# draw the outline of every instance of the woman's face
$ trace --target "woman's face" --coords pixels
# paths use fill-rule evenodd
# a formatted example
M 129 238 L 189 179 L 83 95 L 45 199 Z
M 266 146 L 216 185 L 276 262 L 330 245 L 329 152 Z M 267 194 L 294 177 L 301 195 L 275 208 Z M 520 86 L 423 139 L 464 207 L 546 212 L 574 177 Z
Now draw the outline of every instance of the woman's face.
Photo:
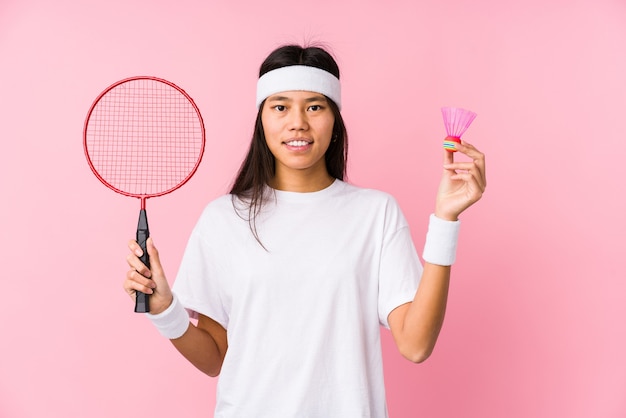
M 277 179 L 284 179 L 288 177 L 307 175 L 328 176 L 324 156 L 330 144 L 335 119 L 333 113 L 325 96 L 318 93 L 303 91 L 287 91 L 270 96 L 265 100 L 261 118 L 266 142 L 276 161 L 275 173 Z

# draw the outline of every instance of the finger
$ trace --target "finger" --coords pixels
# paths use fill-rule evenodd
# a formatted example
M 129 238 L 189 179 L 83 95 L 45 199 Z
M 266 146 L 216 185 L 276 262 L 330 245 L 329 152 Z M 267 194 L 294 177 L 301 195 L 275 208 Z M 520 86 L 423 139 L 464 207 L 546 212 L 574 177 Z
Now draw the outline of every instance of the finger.
M 463 152 L 463 153 L 480 152 L 474 145 L 464 140 L 462 140 L 460 144 L 457 144 L 457 150 Z M 463 151 L 460 150 L 462 149 Z
M 451 164 L 454 162 L 454 158 L 453 154 L 455 153 L 445 150 L 444 148 L 443 152 L 444 156 L 443 160 L 444 164 Z
M 150 258 L 150 263 L 153 275 L 157 274 L 158 275 L 163 275 L 163 269 L 160 260 L 159 253 L 153 241 L 152 237 L 149 237 L 146 242 L 147 251 Z
M 150 237 L 146 242 L 146 246 L 148 253 L 150 257 L 151 273 L 151 279 L 155 281 L 156 287 L 156 293 L 163 292 L 166 296 L 169 291 L 169 284 L 167 281 L 165 273 L 162 264 L 161 264 L 159 252 L 154 244 L 154 240 Z
M 464 162 L 458 162 L 449 164 L 445 164 L 445 168 L 447 169 L 454 170 L 459 170 L 470 171 L 471 169 L 475 169 L 475 163 L 472 161 L 466 161 Z
M 468 199 L 468 203 L 471 205 L 477 201 L 481 198 L 484 191 L 480 186 L 477 181 L 475 177 L 470 173 L 459 173 L 451 177 L 452 180 L 461 181 L 465 182 L 466 186 L 466 191 Z
M 485 157 L 484 153 L 480 152 L 476 147 L 469 143 L 463 142 L 457 150 L 472 159 L 480 173 L 479 177 L 482 179 L 481 183 L 485 188 L 487 184 L 486 177 L 486 166 Z
M 140 274 L 147 278 L 151 278 L 152 274 L 150 270 L 139 258 L 135 253 L 132 253 L 127 255 L 126 259 L 129 266 L 132 269 L 136 271 Z
M 137 242 L 137 241 L 133 239 L 128 241 L 128 247 L 131 251 L 133 253 L 138 257 L 140 257 L 143 255 L 143 251 L 141 247 Z
M 464 142 L 462 144 L 458 144 L 457 150 L 463 154 L 466 155 L 473 160 L 481 161 L 484 162 L 486 156 L 470 143 Z
M 142 292 L 148 294 L 152 294 L 156 286 L 153 280 L 151 280 L 142 275 L 135 270 L 128 270 L 126 279 L 124 282 L 123 286 L 126 292 L 132 297 L 134 297 L 137 291 Z
M 485 180 L 483 172 L 475 161 L 469 162 L 459 162 L 452 164 L 446 164 L 445 168 L 450 170 L 454 170 L 455 174 L 466 173 L 470 173 L 476 178 L 478 186 L 484 191 L 485 185 L 486 180 Z
M 477 149 L 476 147 L 469 143 L 464 142 L 461 144 L 457 144 L 457 151 L 467 156 L 473 160 L 484 160 L 484 154 Z
M 140 287 L 141 286 L 147 287 L 152 289 L 156 287 L 156 285 L 152 279 L 142 274 L 136 270 L 132 269 L 127 272 L 126 279 L 127 282 L 137 283 Z
M 131 280 L 128 277 L 128 272 L 127 275 L 123 283 L 123 289 L 131 296 L 133 296 L 135 294 L 135 290 L 133 289 L 133 285 Z

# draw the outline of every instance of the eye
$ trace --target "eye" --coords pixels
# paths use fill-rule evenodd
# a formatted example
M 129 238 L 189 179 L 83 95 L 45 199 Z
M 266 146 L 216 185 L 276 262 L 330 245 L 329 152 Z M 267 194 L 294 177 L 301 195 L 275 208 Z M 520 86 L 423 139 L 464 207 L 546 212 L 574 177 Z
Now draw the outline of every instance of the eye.
M 279 112 L 282 112 L 286 110 L 286 107 L 283 105 L 277 105 L 272 108 Z
M 322 110 L 322 106 L 320 105 L 311 105 L 309 108 L 309 110 L 314 112 Z

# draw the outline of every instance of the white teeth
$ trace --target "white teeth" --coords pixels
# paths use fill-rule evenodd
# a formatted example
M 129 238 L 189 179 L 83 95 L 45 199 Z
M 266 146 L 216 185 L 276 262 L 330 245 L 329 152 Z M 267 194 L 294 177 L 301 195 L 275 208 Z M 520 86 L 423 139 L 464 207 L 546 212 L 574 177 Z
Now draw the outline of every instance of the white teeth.
M 306 141 L 300 140 L 297 140 L 293 141 L 287 142 L 287 145 L 292 146 L 304 146 L 308 145 L 308 142 Z

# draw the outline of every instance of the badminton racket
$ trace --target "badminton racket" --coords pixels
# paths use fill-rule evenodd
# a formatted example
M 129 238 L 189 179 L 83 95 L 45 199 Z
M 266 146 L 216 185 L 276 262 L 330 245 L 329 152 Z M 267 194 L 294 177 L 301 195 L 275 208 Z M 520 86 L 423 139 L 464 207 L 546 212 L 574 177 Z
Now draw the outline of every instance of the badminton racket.
M 84 124 L 83 141 L 85 154 L 91 170 L 102 183 L 110 189 L 123 195 L 140 199 L 140 210 L 136 238 L 143 251 L 141 261 L 150 269 L 150 264 L 146 244 L 149 232 L 145 200 L 172 192 L 187 182 L 197 170 L 204 152 L 205 140 L 204 124 L 198 107 L 186 92 L 171 82 L 153 77 L 142 76 L 123 79 L 106 88 L 96 99 L 89 110 Z M 136 293 L 135 312 L 150 312 L 148 295 L 141 292 Z

